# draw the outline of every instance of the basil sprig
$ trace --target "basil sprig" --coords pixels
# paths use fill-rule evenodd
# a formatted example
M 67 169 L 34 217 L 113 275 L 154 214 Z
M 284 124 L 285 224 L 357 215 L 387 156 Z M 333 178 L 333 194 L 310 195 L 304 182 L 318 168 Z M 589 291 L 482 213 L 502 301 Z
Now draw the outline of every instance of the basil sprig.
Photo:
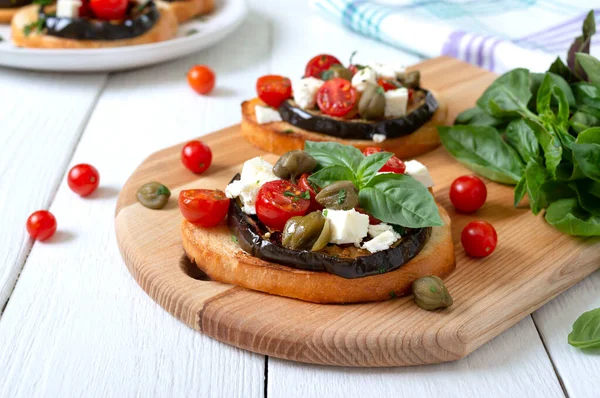
M 330 142 L 323 143 L 307 141 L 304 150 L 317 160 L 319 169 L 309 177 L 309 181 L 321 187 L 325 187 L 336 181 L 350 180 L 359 190 L 359 205 L 370 214 L 384 222 L 409 228 L 418 228 L 443 225 L 437 206 L 431 194 L 425 186 L 408 175 L 391 173 L 378 174 L 379 169 L 394 155 L 388 152 L 379 152 L 366 157 L 355 147 L 342 145 L 338 143 Z

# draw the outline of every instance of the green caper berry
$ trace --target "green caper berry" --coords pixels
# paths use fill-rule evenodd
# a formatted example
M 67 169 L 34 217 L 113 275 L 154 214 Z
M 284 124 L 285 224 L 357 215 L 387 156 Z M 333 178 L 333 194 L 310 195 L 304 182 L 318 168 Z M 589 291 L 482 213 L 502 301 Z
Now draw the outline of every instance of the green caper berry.
M 359 201 L 358 196 L 358 190 L 354 184 L 350 181 L 338 181 L 323 188 L 315 197 L 316 201 L 322 206 L 328 209 L 339 210 L 349 210 L 357 206 Z
M 170 197 L 171 193 L 169 189 L 164 185 L 160 183 L 156 182 L 151 182 L 146 184 L 139 188 L 136 194 L 138 201 L 144 206 L 151 209 L 160 209 L 164 207 L 167 203 Z
M 448 291 L 442 279 L 436 276 L 426 276 L 414 281 L 412 285 L 412 291 L 415 302 L 418 306 L 426 310 L 434 310 L 440 308 L 445 308 L 450 306 L 453 304 L 453 300 Z

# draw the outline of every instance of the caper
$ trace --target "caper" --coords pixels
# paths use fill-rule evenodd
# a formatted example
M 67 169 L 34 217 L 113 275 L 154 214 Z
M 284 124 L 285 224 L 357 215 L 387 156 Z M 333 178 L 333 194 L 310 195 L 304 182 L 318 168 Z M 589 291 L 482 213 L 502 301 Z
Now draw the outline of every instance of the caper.
M 351 71 L 340 64 L 336 64 L 331 66 L 328 70 L 324 71 L 321 76 L 322 80 L 330 80 L 336 78 L 341 78 L 346 80 L 351 81 L 353 75 Z
M 171 194 L 168 188 L 164 185 L 158 182 L 151 182 L 146 184 L 145 184 L 139 188 L 136 194 L 137 198 L 142 205 L 148 208 L 153 209 L 160 209 L 164 207 L 168 201 Z
M 358 204 L 359 201 L 358 196 L 358 190 L 354 184 L 350 181 L 338 181 L 325 187 L 317 194 L 315 198 L 318 203 L 327 209 L 340 210 L 349 210 L 355 208 Z
M 418 71 L 412 71 L 407 73 L 406 74 L 402 80 L 403 86 L 404 86 L 408 88 L 417 89 L 419 88 L 420 84 L 420 72 Z
M 327 246 L 331 238 L 331 230 L 330 223 L 328 219 L 325 219 L 325 222 L 322 230 L 317 240 L 313 245 L 311 249 L 311 251 L 318 251 L 322 249 Z
M 376 84 L 370 82 L 366 82 L 365 87 L 358 104 L 358 111 L 362 119 L 373 120 L 383 118 L 384 114 L 386 101 L 383 88 Z
M 320 211 L 316 211 L 304 216 L 296 216 L 289 219 L 286 223 L 283 230 L 282 243 L 284 247 L 295 250 L 312 250 L 313 247 L 318 247 L 317 243 L 321 243 L 320 241 L 324 227 L 326 224 L 326 220 L 323 216 Z M 329 237 L 327 237 L 327 241 L 329 241 Z
M 278 177 L 284 179 L 290 179 L 295 180 L 296 176 L 313 171 L 317 164 L 316 160 L 308 153 L 302 150 L 293 150 L 282 155 L 273 167 L 273 173 Z
M 415 302 L 418 306 L 426 310 L 432 310 L 440 308 L 445 308 L 450 306 L 453 304 L 453 300 L 448 291 L 442 279 L 436 276 L 426 276 L 414 281 L 412 285 L 412 291 Z

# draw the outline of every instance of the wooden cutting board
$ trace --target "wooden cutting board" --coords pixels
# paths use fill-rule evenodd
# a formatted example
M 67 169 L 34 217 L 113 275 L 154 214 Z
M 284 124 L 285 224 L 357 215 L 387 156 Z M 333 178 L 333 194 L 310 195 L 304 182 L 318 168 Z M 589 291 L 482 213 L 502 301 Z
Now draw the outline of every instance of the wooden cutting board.
M 450 213 L 457 258 L 457 270 L 445 281 L 455 301 L 451 308 L 435 312 L 427 312 L 417 307 L 409 296 L 378 303 L 350 305 L 322 305 L 269 295 L 207 280 L 197 269 L 184 260 L 179 231 L 181 217 L 176 203 L 180 189 L 195 188 L 222 189 L 247 159 L 260 155 L 273 162 L 278 158 L 252 147 L 240 137 L 237 125 L 201 138 L 212 148 L 214 158 L 212 167 L 200 177 L 190 173 L 180 163 L 181 144 L 157 152 L 144 161 L 128 180 L 119 197 L 116 212 L 116 232 L 122 255 L 131 273 L 143 289 L 166 310 L 191 327 L 218 340 L 244 349 L 285 359 L 318 364 L 353 366 L 402 366 L 450 361 L 462 358 L 600 267 L 600 240 L 573 238 L 560 233 L 545 223 L 542 216 L 533 216 L 527 207 L 513 208 L 513 188 L 487 181 L 488 199 L 482 210 L 471 216 L 457 214 L 449 203 L 448 190 L 454 178 L 471 173 L 440 148 L 418 159 L 429 167 L 436 184 L 435 197 Z M 436 90 L 450 103 L 449 120 L 453 120 L 457 113 L 470 106 L 494 78 L 494 74 L 446 57 L 427 61 L 417 66 L 422 72 L 424 86 Z M 476 219 L 485 219 L 495 225 L 499 241 L 496 251 L 487 259 L 473 259 L 466 256 L 460 244 L 460 232 L 467 223 Z M 150 181 L 160 181 L 172 190 L 171 200 L 162 211 L 146 209 L 137 202 L 135 193 L 139 186 Z

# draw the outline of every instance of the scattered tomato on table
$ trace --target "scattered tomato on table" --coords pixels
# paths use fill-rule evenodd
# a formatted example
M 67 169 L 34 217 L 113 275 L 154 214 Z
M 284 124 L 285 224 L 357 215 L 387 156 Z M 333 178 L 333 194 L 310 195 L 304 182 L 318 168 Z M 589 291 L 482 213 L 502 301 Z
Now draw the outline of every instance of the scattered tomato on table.
M 277 75 L 268 75 L 258 78 L 256 85 L 257 96 L 268 105 L 275 108 L 279 107 L 283 101 L 292 97 L 292 88 L 290 79 Z
M 310 205 L 310 193 L 308 190 L 304 191 L 298 186 L 286 180 L 278 180 L 265 183 L 259 190 L 256 201 L 256 212 L 259 220 L 269 227 L 278 230 L 283 230 L 286 223 L 291 217 L 298 216 L 302 216 L 306 214 Z
M 35 240 L 44 241 L 48 239 L 53 236 L 56 231 L 57 227 L 57 223 L 55 218 L 53 214 L 48 211 L 44 210 L 40 210 L 31 214 L 27 220 L 26 224 L 26 228 L 30 236 Z
M 216 79 L 215 74 L 208 66 L 204 65 L 196 65 L 191 68 L 188 72 L 187 77 L 188 82 L 191 88 L 199 94 L 206 95 L 210 93 L 214 88 Z
M 459 212 L 466 213 L 473 213 L 483 206 L 487 197 L 487 189 L 483 181 L 478 177 L 471 175 L 459 177 L 453 181 L 449 192 L 450 200 L 453 205 Z
M 69 186 L 72 191 L 83 197 L 88 196 L 96 190 L 100 181 L 98 170 L 94 167 L 88 164 L 78 164 L 71 168 L 68 174 L 67 181 Z
M 194 224 L 204 227 L 213 227 L 220 223 L 225 217 L 228 211 L 230 200 L 223 191 L 217 190 L 195 189 L 185 190 L 180 192 L 178 204 L 182 215 L 185 219 Z
M 184 166 L 194 173 L 201 174 L 209 168 L 212 162 L 212 153 L 210 147 L 198 140 L 193 140 L 184 145 L 181 152 L 181 159 Z
M 495 250 L 497 243 L 497 234 L 495 229 L 490 223 L 480 220 L 469 222 L 466 226 L 465 226 L 461 234 L 461 242 L 467 254 L 473 257 L 485 257 L 491 254 Z
M 385 163 L 379 171 L 380 172 L 390 172 L 398 174 L 404 174 L 406 167 L 405 163 L 396 156 L 394 155 Z M 366 157 L 376 153 L 383 152 L 383 149 L 376 147 L 368 147 L 363 150 L 363 153 Z

